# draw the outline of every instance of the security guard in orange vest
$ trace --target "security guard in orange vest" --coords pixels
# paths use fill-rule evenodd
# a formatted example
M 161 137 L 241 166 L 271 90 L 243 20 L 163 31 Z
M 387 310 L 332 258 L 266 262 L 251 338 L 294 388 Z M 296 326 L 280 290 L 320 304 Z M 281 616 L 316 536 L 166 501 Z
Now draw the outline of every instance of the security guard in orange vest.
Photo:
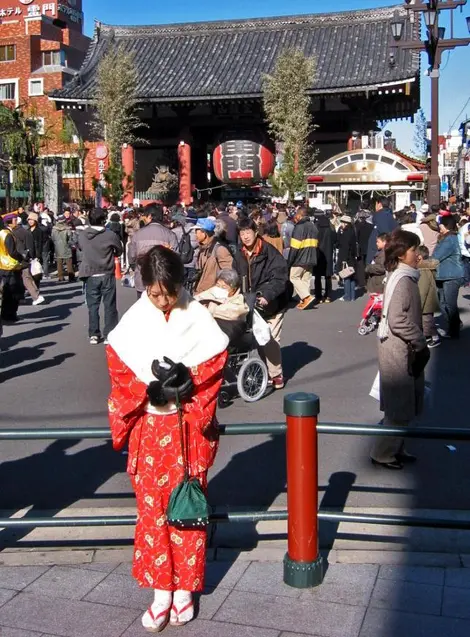
M 17 320 L 17 314 L 19 302 L 23 291 L 22 285 L 21 274 L 24 258 L 17 250 L 16 243 L 12 230 L 18 224 L 18 212 L 12 212 L 1 216 L 5 227 L 0 232 L 0 287 L 1 309 L 1 317 L 2 321 L 12 322 Z

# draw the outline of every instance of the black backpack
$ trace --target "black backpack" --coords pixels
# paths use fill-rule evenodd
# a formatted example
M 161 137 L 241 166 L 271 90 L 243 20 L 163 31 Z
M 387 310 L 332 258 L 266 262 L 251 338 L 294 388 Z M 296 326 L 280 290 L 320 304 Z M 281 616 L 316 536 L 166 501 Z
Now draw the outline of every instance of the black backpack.
M 184 227 L 182 230 L 182 236 L 178 248 L 181 259 L 184 265 L 192 262 L 194 257 L 194 249 L 191 242 L 190 232 L 185 232 Z

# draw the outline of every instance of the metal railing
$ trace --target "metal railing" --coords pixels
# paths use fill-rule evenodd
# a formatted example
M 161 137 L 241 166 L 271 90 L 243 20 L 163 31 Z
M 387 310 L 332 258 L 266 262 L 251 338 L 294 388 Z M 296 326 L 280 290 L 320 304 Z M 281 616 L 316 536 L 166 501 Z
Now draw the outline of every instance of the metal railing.
M 470 429 L 460 428 L 410 427 L 386 427 L 379 425 L 371 425 L 340 423 L 318 423 L 317 429 L 318 434 L 335 435 L 387 436 L 409 438 L 461 441 L 470 441 Z M 0 441 L 54 440 L 67 439 L 94 439 L 111 440 L 110 428 L 70 428 L 64 429 L 58 428 L 5 429 L 0 430 Z M 271 423 L 239 423 L 219 425 L 220 435 L 284 435 L 287 431 L 287 424 L 283 422 L 275 422 Z
M 408 428 L 375 426 L 357 424 L 319 423 L 316 428 L 318 434 L 331 435 L 396 436 L 405 438 L 459 441 L 470 441 L 470 429 L 457 428 L 412 427 Z M 452 529 L 457 530 L 470 530 L 470 520 L 452 520 L 407 516 L 340 513 L 319 511 L 318 520 L 326 522 L 347 522 L 352 523 Z M 71 527 L 125 526 L 135 524 L 136 516 L 109 516 L 46 518 L 0 518 L 0 528 Z M 79 440 L 111 440 L 109 428 L 83 428 L 8 429 L 0 430 L 0 441 Z M 220 512 L 216 510 L 211 517 L 211 523 L 237 523 L 276 521 L 284 521 L 288 519 L 288 511 L 240 511 Z M 287 431 L 287 422 L 274 422 L 272 423 L 240 423 L 219 425 L 220 434 L 225 436 L 246 435 L 285 435 Z
M 288 521 L 288 552 L 284 561 L 284 581 L 291 586 L 303 588 L 319 585 L 323 578 L 322 559 L 318 549 L 318 522 L 370 524 L 464 530 L 470 530 L 470 519 L 458 520 L 411 516 L 383 515 L 323 511 L 318 511 L 318 434 L 331 435 L 394 436 L 408 438 L 461 441 L 470 441 L 470 429 L 456 428 L 412 427 L 407 428 L 331 423 L 318 423 L 319 399 L 315 395 L 300 393 L 286 396 L 284 402 L 285 422 L 261 423 L 241 423 L 220 425 L 220 435 L 286 435 L 287 459 L 287 491 L 288 509 L 281 511 L 220 511 L 216 509 L 210 518 L 211 523 L 253 523 L 271 521 Z M 22 518 L 0 518 L 0 528 L 93 527 L 134 525 L 137 520 L 135 515 L 37 518 L 26 516 Z M 49 429 L 9 429 L 0 431 L 0 441 L 111 439 L 110 432 L 104 428 L 53 428 Z

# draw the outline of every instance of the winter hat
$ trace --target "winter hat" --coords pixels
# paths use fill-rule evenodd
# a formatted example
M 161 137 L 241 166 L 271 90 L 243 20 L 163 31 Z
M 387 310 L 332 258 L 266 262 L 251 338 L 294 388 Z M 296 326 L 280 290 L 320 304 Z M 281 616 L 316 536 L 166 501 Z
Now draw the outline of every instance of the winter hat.
M 207 233 L 213 234 L 215 230 L 215 222 L 212 220 L 208 218 L 200 218 L 197 222 L 193 228 L 194 230 L 197 229 L 201 230 Z
M 182 212 L 178 210 L 171 215 L 171 221 L 178 223 L 182 225 L 185 225 L 187 218 Z
M 12 221 L 14 219 L 18 218 L 18 212 L 16 211 L 12 211 L 14 212 L 7 213 L 3 215 L 2 216 L 3 221 L 6 222 Z
M 340 222 L 347 223 L 353 224 L 353 221 L 351 217 L 347 215 L 344 215 L 340 217 Z
M 39 214 L 35 212 L 30 212 L 28 215 L 28 220 L 32 220 L 36 222 L 36 224 L 39 220 Z

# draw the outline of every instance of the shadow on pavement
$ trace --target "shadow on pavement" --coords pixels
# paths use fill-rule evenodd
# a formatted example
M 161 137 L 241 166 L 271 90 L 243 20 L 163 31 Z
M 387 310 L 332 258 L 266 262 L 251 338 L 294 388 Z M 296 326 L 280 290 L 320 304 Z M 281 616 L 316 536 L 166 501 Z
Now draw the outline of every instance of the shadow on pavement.
M 317 380 L 334 379 L 351 373 L 352 372 L 370 368 L 371 364 L 376 362 L 376 358 L 345 366 L 343 366 L 332 371 L 315 374 L 306 378 L 290 381 L 289 388 L 295 387 L 297 385 L 304 385 L 308 382 L 312 383 Z
M 84 297 L 81 289 L 71 292 L 65 293 L 61 293 L 58 291 L 54 293 L 47 293 L 45 297 L 46 299 L 46 305 L 60 301 L 60 302 L 69 300 L 76 299 L 81 296 Z
M 65 303 L 58 305 L 53 304 L 46 306 L 42 306 L 41 310 L 22 316 L 20 314 L 20 320 L 17 325 L 40 323 L 63 320 L 67 318 L 71 315 L 73 308 L 80 307 L 84 304 L 80 303 Z
M 352 488 L 356 480 L 356 474 L 349 472 L 336 472 L 330 476 L 328 485 L 326 488 L 319 507 L 320 511 L 326 511 L 343 512 L 350 494 Z M 326 566 L 328 563 L 328 555 L 331 550 L 338 535 L 339 523 L 333 522 L 321 522 L 319 525 L 319 544 L 322 550 L 326 552 Z
M 4 351 L 0 360 L 0 369 L 5 369 L 29 360 L 35 360 L 42 356 L 44 350 L 55 345 L 55 342 L 47 342 L 37 346 L 29 347 L 21 347 Z
M 209 500 L 217 513 L 224 513 L 237 510 L 268 510 L 279 495 L 285 491 L 286 485 L 286 469 L 285 436 L 271 436 L 268 441 L 234 455 L 226 466 L 210 480 L 208 490 Z M 221 523 L 213 526 L 211 532 L 211 542 L 216 541 L 218 547 L 240 547 L 240 538 L 243 538 L 243 547 L 252 547 L 258 544 L 258 534 L 255 523 Z M 258 506 L 261 498 L 264 506 Z
M 92 412 L 64 413 L 66 412 L 47 414 L 41 414 L 41 421 L 50 422 L 60 421 L 65 423 L 69 423 L 72 421 L 80 421 L 80 424 L 87 420 L 93 420 L 98 417 L 102 417 L 102 426 L 105 430 L 108 426 L 108 415 L 104 408 L 102 411 Z M 14 419 L 22 424 L 33 423 L 37 423 L 38 417 L 34 413 L 30 415 L 23 414 L 19 417 L 15 414 L 6 413 L 4 410 L 0 415 L 0 423 L 9 423 Z
M 59 332 L 65 327 L 69 325 L 69 323 L 62 323 L 64 324 L 45 327 L 40 327 L 16 333 L 2 338 L 1 343 L 3 349 L 9 350 L 20 343 L 22 343 L 27 340 L 39 339 Z
M 41 510 L 47 509 L 52 516 L 83 498 L 91 498 L 99 487 L 117 473 L 125 472 L 126 464 L 125 457 L 113 451 L 111 442 L 89 448 L 67 456 L 67 450 L 76 445 L 80 440 L 60 440 L 52 443 L 44 451 L 10 462 L 5 462 L 0 465 L 0 484 L 2 488 L 0 495 L 0 510 L 20 510 L 31 507 L 24 517 L 37 517 Z M 0 531 L 0 548 L 11 545 L 20 540 L 30 532 L 32 528 L 17 528 Z M 38 542 L 33 543 L 38 547 Z
M 75 356 L 75 353 L 63 353 L 65 354 L 60 354 L 48 359 L 40 360 L 40 361 L 21 366 L 16 367 L 0 373 L 0 384 L 10 380 L 30 374 L 31 374 L 60 365 L 66 360 Z M 38 348 L 39 356 L 43 353 L 42 349 Z
M 322 350 L 312 346 L 304 341 L 302 342 L 296 342 L 282 348 L 282 352 L 283 366 L 286 380 L 290 380 L 304 367 L 320 358 L 322 354 Z

